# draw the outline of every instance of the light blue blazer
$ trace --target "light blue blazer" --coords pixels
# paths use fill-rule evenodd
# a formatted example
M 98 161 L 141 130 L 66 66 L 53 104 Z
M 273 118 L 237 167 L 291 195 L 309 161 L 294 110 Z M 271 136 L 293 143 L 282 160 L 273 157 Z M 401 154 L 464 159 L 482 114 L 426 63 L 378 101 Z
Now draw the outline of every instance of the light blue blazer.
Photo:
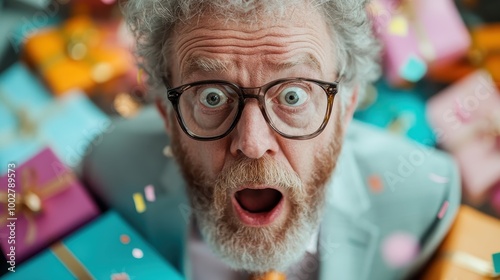
M 371 126 L 353 121 L 346 136 L 344 146 L 334 175 L 330 183 L 325 215 L 321 225 L 318 244 L 320 279 L 365 280 L 379 279 L 384 280 L 407 278 L 422 268 L 423 264 L 429 259 L 448 231 L 460 204 L 460 182 L 456 164 L 447 154 L 389 134 Z M 134 227 L 172 264 L 189 280 L 191 273 L 191 267 L 186 251 L 191 212 L 185 192 L 185 183 L 174 160 L 163 155 L 162 150 L 170 142 L 164 131 L 163 122 L 154 108 L 148 108 L 133 120 L 118 120 L 100 137 L 91 145 L 82 166 L 82 176 L 92 192 L 105 206 L 114 208 Z M 394 268 L 386 263 L 383 252 L 383 245 L 386 238 L 396 232 L 403 232 L 416 237 L 421 245 L 419 256 L 404 267 Z M 155 185 L 156 201 L 146 203 L 146 211 L 141 213 L 136 212 L 132 193 L 143 192 L 145 185 Z M 369 178 L 380 178 L 379 190 L 369 184 Z M 437 217 L 444 203 L 449 205 L 442 219 Z

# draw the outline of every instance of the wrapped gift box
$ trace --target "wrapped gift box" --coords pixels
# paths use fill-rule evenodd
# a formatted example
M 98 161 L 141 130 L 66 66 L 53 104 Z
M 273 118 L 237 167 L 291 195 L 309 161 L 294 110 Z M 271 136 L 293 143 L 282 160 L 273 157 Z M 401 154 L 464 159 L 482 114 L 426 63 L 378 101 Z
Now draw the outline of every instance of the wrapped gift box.
M 39 32 L 28 38 L 24 47 L 24 56 L 28 63 L 38 71 L 45 82 L 54 94 L 61 95 L 72 89 L 78 88 L 89 94 L 97 93 L 100 87 L 111 81 L 124 75 L 133 67 L 133 60 L 129 50 L 109 42 L 108 37 L 112 35 L 113 30 L 107 26 L 94 23 L 89 17 L 79 16 L 67 20 L 60 29 L 50 28 Z
M 452 0 L 444 0 L 440 1 L 424 0 L 415 1 L 409 0 L 396 1 L 392 0 L 375 0 L 369 8 L 374 18 L 374 28 L 385 48 L 384 67 L 389 82 L 394 85 L 400 85 L 420 80 L 425 74 L 428 67 L 455 60 L 466 54 L 470 44 L 470 37 L 466 28 L 462 21 L 455 5 Z
M 490 24 L 486 25 L 482 25 L 472 28 L 471 33 L 472 41 L 472 45 L 469 51 L 468 56 L 448 64 L 441 64 L 429 69 L 428 76 L 435 81 L 446 83 L 451 83 L 463 78 L 481 68 L 487 70 L 491 75 L 496 84 L 500 87 L 500 24 Z
M 119 5 L 117 0 L 72 0 L 71 3 L 71 13 L 77 15 L 91 15 L 97 18 L 104 18 L 117 17 L 121 16 Z
M 90 142 L 97 135 L 108 131 L 109 118 L 91 103 L 85 95 L 78 91 L 74 91 L 57 100 L 52 97 L 48 92 L 22 63 L 16 63 L 0 76 L 0 132 L 0 164 L 5 167 L 8 162 L 13 161 L 19 164 L 31 157 L 47 145 L 51 146 L 58 156 L 69 166 L 75 167 L 86 152 Z M 0 173 L 4 173 L 5 169 L 1 169 Z
M 386 129 L 396 134 L 406 136 L 419 142 L 433 147 L 435 143 L 435 137 L 426 119 L 425 108 L 425 102 L 420 88 L 406 89 L 398 89 L 390 87 L 385 81 L 381 80 L 376 85 L 376 96 L 372 97 L 374 103 L 365 108 L 361 108 L 354 114 L 355 118 L 375 125 Z
M 125 223 L 116 212 L 107 212 L 98 219 L 59 243 L 54 245 L 48 250 L 41 253 L 19 267 L 15 273 L 8 273 L 4 279 L 113 279 L 111 275 L 126 274 L 131 279 L 158 279 L 181 280 L 182 278 L 178 272 L 161 258 L 159 254 L 144 241 L 135 230 Z
M 463 4 L 464 8 L 465 7 L 481 18 L 483 20 L 489 22 L 496 22 L 500 21 L 500 14 L 497 12 L 500 11 L 500 2 L 497 0 L 459 0 L 456 2 Z
M 480 70 L 470 75 L 447 88 L 429 100 L 427 113 L 429 120 L 435 131 L 439 144 L 445 149 L 451 152 L 457 159 L 461 169 L 464 191 L 464 196 L 468 202 L 477 205 L 484 203 L 492 188 L 500 182 L 500 95 L 491 78 L 487 72 Z
M 439 248 L 436 254 L 422 275 L 419 279 L 425 280 L 444 279 L 490 280 L 500 276 L 500 271 L 495 272 L 493 265 L 493 255 L 500 252 L 500 220 L 494 218 L 486 215 L 468 206 L 461 206 L 456 219 L 447 236 Z
M 98 215 L 98 209 L 70 169 L 64 166 L 50 149 L 45 149 L 23 164 L 18 166 L 1 178 L 1 182 L 8 182 L 8 178 L 14 179 L 9 182 L 12 188 L 8 188 L 8 183 L 0 185 L 1 197 L 0 220 L 2 224 L 0 228 L 0 243 L 2 250 L 9 261 L 11 256 L 7 255 L 14 252 L 16 263 L 21 262 L 40 250 L 69 233 Z M 9 238 L 11 231 L 16 232 L 14 241 Z M 8 205 L 9 199 L 15 199 L 15 205 Z M 8 228 L 11 224 L 13 222 L 14 228 Z M 12 245 L 15 249 L 11 250 Z

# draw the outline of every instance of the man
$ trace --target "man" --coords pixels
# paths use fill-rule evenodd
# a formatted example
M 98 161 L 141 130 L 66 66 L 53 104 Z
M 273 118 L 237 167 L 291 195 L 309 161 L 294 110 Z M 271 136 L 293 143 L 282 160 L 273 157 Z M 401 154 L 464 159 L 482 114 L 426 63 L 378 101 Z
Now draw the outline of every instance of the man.
M 378 46 L 372 36 L 363 1 L 344 0 L 330 1 L 145 1 L 128 1 L 125 8 L 127 20 L 137 40 L 137 52 L 150 79 L 150 85 L 159 91 L 157 106 L 169 138 L 162 134 L 160 117 L 149 109 L 134 120 L 115 124 L 113 132 L 95 147 L 84 163 L 84 174 L 92 189 L 108 206 L 118 209 L 182 274 L 191 279 L 241 279 L 270 272 L 283 273 L 290 279 L 399 279 L 414 273 L 429 257 L 445 234 L 457 209 L 459 198 L 459 181 L 455 167 L 449 157 L 350 121 L 365 87 L 379 76 Z M 135 212 L 132 195 L 151 183 L 157 191 L 157 201 L 146 204 L 146 212 Z M 169 143 L 175 161 L 161 155 L 162 148 Z

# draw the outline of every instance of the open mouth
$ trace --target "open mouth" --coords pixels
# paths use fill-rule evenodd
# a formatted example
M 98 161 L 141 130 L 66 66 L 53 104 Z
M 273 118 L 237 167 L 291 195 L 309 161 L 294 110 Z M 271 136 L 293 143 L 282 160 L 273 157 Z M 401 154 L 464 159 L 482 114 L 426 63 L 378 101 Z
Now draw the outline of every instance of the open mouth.
M 232 200 L 235 209 L 241 221 L 245 224 L 253 226 L 263 226 L 272 223 L 279 215 L 281 213 L 283 201 L 283 196 L 281 192 L 273 188 L 244 188 L 235 193 Z

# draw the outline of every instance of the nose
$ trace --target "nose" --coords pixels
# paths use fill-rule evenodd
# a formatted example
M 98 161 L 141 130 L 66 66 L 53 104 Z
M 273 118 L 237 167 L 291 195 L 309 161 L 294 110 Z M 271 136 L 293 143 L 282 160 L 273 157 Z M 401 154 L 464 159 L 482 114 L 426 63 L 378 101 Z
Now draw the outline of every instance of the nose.
M 249 158 L 254 159 L 260 158 L 266 154 L 273 155 L 278 151 L 279 146 L 277 142 L 277 135 L 274 131 L 268 124 L 259 108 L 258 101 L 255 99 L 247 100 L 241 116 L 235 129 L 232 133 L 232 140 L 230 149 L 233 156 L 238 156 L 240 153 Z

